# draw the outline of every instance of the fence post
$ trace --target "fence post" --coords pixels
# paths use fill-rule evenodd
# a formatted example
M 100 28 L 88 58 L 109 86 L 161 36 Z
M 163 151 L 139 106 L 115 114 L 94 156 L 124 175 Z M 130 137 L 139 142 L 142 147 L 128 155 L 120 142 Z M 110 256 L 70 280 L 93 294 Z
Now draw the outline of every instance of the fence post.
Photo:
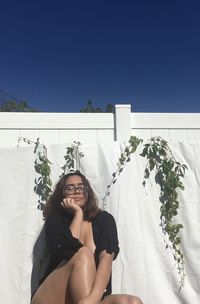
M 123 142 L 128 140 L 131 135 L 131 105 L 129 104 L 116 104 L 115 107 L 115 120 L 114 118 L 115 124 L 115 140 L 117 141 L 121 141 Z

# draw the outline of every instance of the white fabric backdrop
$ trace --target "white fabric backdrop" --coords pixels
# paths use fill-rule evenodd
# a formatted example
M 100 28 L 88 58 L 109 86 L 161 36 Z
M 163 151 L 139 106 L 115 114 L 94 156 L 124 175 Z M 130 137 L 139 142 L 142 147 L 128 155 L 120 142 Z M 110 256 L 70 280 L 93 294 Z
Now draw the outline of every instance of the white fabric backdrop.
M 179 279 L 171 253 L 165 249 L 162 233 L 159 224 L 159 212 L 160 204 L 158 198 L 159 190 L 152 177 L 145 190 L 142 185 L 145 161 L 137 152 L 126 166 L 117 183 L 112 186 L 110 195 L 107 199 L 107 210 L 113 214 L 117 223 L 121 251 L 113 267 L 113 293 L 126 293 L 135 294 L 142 298 L 145 304 L 200 304 L 200 240 L 199 236 L 200 226 L 200 143 L 190 143 L 170 142 L 170 146 L 176 158 L 187 165 L 188 169 L 184 180 L 185 190 L 180 192 L 180 214 L 177 221 L 183 223 L 184 228 L 181 232 L 186 270 L 185 285 L 179 294 Z M 42 213 L 37 208 L 38 197 L 33 191 L 36 174 L 34 168 L 35 155 L 32 146 L 17 148 L 0 148 L 0 155 L 0 260 L 0 295 L 2 304 L 30 304 L 31 285 L 34 290 L 39 265 L 38 258 L 41 252 L 42 237 L 37 240 L 43 225 Z M 98 196 L 100 206 L 112 174 L 116 168 L 116 164 L 124 145 L 118 142 L 114 142 L 107 146 L 99 146 L 95 144 L 85 144 L 80 147 L 85 156 L 81 159 L 81 170 L 88 178 Z M 66 152 L 66 145 L 49 145 L 48 150 L 48 157 L 52 163 L 52 179 L 55 184 L 61 172 L 60 168 L 64 163 L 64 156 Z M 33 249 L 36 239 L 34 267 L 32 257 Z

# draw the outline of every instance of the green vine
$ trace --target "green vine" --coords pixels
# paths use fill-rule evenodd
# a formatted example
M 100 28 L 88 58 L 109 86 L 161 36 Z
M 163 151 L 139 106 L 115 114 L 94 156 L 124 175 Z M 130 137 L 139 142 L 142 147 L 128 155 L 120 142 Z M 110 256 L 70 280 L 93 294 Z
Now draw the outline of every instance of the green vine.
M 39 197 L 38 204 L 38 209 L 43 210 L 48 199 L 52 191 L 51 189 L 52 185 L 52 182 L 50 176 L 51 172 L 51 168 L 50 167 L 51 163 L 48 159 L 47 154 L 47 149 L 45 145 L 39 143 L 39 139 L 36 140 L 34 152 L 37 156 L 36 160 L 35 161 L 35 168 L 36 172 L 40 175 L 36 180 L 35 178 L 35 185 L 34 189 L 35 193 L 37 193 Z
M 152 137 L 149 141 L 144 147 L 143 151 L 140 155 L 147 159 L 147 163 L 144 174 L 144 180 L 143 185 L 145 186 L 147 177 L 148 179 L 151 172 L 155 169 L 155 181 L 160 187 L 160 194 L 159 199 L 161 203 L 160 212 L 161 227 L 164 234 L 168 238 L 165 238 L 166 248 L 170 248 L 172 251 L 174 259 L 177 265 L 177 269 L 180 277 L 180 290 L 183 285 L 185 276 L 184 267 L 184 258 L 183 253 L 181 247 L 181 239 L 179 235 L 180 229 L 184 228 L 182 224 L 176 223 L 175 218 L 178 214 L 179 205 L 178 196 L 178 190 L 184 190 L 184 186 L 181 180 L 184 177 L 187 166 L 176 161 L 166 141 L 160 137 Z
M 79 146 L 82 144 L 79 142 L 74 141 L 72 145 L 71 146 L 66 148 L 66 153 L 64 157 L 65 161 L 65 164 L 60 168 L 64 171 L 63 172 L 60 177 L 64 176 L 67 173 L 71 171 L 78 170 L 80 169 L 80 159 L 85 156 L 84 155 L 83 153 L 79 151 Z
M 36 159 L 34 163 L 35 171 L 39 174 L 39 178 L 35 178 L 35 185 L 34 189 L 35 193 L 39 196 L 37 208 L 43 211 L 45 204 L 49 197 L 51 193 L 51 189 L 52 183 L 50 176 L 51 172 L 51 168 L 50 167 L 51 163 L 48 159 L 47 154 L 47 149 L 45 145 L 40 143 L 38 137 L 36 141 L 37 142 L 34 142 L 26 138 L 20 137 L 18 139 L 18 146 L 20 142 L 21 141 L 26 142 L 28 145 L 33 144 L 35 145 L 34 152 L 36 155 Z
M 161 212 L 160 216 L 162 232 L 167 238 L 163 239 L 166 245 L 166 249 L 170 248 L 177 266 L 178 273 L 180 277 L 180 290 L 184 283 L 185 272 L 184 271 L 184 260 L 183 253 L 181 249 L 181 239 L 179 235 L 180 229 L 182 229 L 184 225 L 175 223 L 175 218 L 178 214 L 179 205 L 178 196 L 178 190 L 185 190 L 181 178 L 184 177 L 187 166 L 176 161 L 166 141 L 160 137 L 154 137 L 149 140 L 149 143 L 145 144 L 141 156 L 147 158 L 147 164 L 144 173 L 144 178 L 143 185 L 146 186 L 146 179 L 150 178 L 150 174 L 154 169 L 156 170 L 155 181 L 160 187 L 160 193 L 159 200 L 161 204 L 160 211 Z M 117 178 L 123 170 L 126 163 L 130 161 L 132 154 L 136 151 L 139 144 L 144 141 L 134 136 L 131 136 L 126 147 L 121 155 L 117 164 L 117 169 L 112 175 L 112 179 L 110 183 L 107 187 L 106 193 L 103 199 L 103 206 L 105 209 L 105 199 L 110 193 L 110 188 L 117 180 Z
M 136 151 L 139 144 L 143 142 L 143 140 L 138 138 L 135 136 L 131 136 L 128 142 L 128 144 L 125 148 L 123 153 L 121 153 L 120 157 L 117 164 L 117 168 L 115 172 L 113 173 L 112 174 L 112 178 L 111 182 L 107 186 L 106 192 L 103 198 L 102 197 L 103 205 L 103 209 L 105 209 L 106 205 L 106 197 L 109 196 L 111 186 L 116 183 L 118 177 L 122 172 L 124 168 L 125 164 L 131 160 L 131 155 Z

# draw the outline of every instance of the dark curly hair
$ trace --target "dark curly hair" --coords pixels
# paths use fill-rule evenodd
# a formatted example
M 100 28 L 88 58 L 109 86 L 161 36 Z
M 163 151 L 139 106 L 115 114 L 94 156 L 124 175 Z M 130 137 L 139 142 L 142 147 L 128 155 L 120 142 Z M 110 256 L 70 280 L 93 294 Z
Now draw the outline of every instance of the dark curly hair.
M 43 212 L 44 218 L 47 219 L 50 214 L 59 214 L 63 212 L 63 208 L 60 205 L 60 204 L 64 197 L 63 192 L 64 187 L 68 178 L 72 176 L 76 175 L 81 177 L 82 181 L 87 187 L 87 197 L 86 195 L 87 200 L 85 205 L 83 209 L 84 216 L 84 220 L 91 221 L 92 219 L 100 210 L 97 205 L 97 198 L 89 182 L 85 176 L 79 171 L 77 170 L 78 171 L 71 172 L 63 176 L 59 181 L 55 187 L 55 189 L 46 204 Z

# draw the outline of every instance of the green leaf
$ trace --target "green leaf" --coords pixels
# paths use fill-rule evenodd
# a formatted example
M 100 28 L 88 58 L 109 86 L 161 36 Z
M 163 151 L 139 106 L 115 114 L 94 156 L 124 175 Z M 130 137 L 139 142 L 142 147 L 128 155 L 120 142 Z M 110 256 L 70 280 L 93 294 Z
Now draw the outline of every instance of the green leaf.
M 150 173 L 148 169 L 146 167 L 145 171 L 144 178 L 147 178 L 145 179 L 149 178 Z

